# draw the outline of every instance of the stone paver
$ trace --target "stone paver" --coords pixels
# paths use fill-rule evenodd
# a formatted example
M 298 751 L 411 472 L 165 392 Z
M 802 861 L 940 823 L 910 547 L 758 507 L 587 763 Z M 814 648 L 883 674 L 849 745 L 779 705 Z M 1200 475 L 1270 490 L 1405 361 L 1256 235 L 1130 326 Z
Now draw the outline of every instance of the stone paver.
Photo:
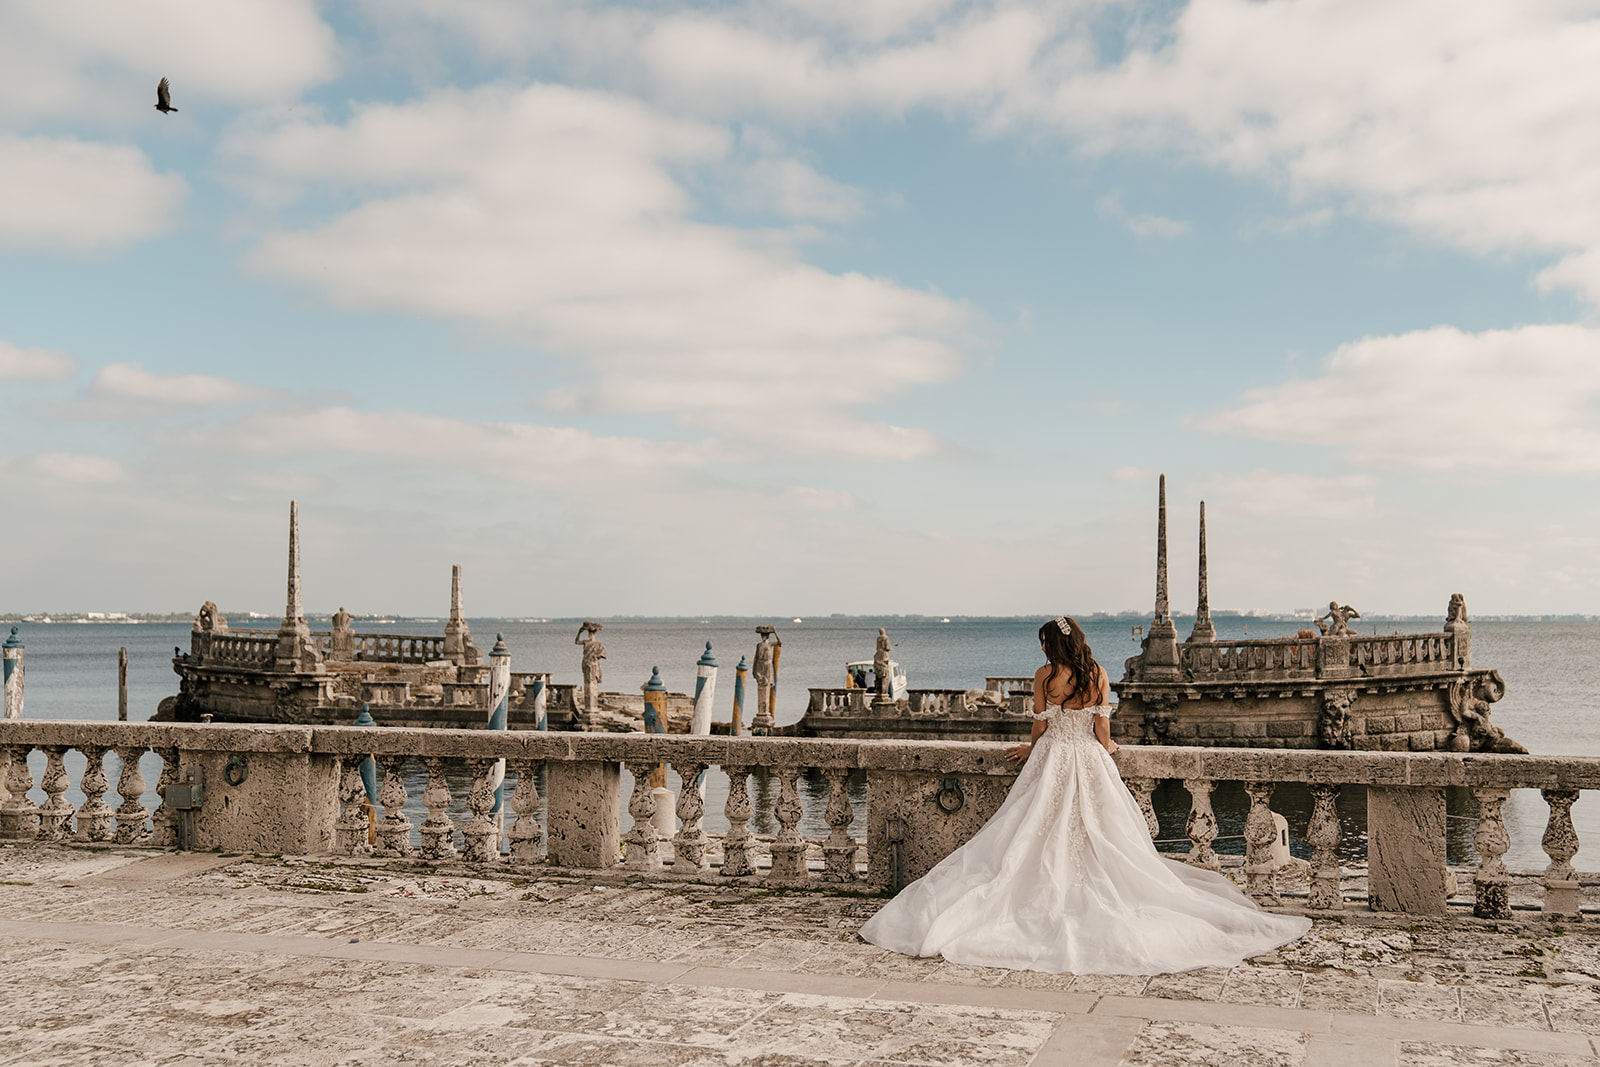
M 729 1067 L 888 1067 L 1183 1064 L 1392 1065 L 1595 1063 L 1600 1023 L 1600 930 L 1586 924 L 1379 916 L 1356 910 L 1320 917 L 1306 939 L 1235 967 L 1149 977 L 1046 975 L 903 957 L 860 942 L 855 931 L 882 903 L 856 894 L 542 869 L 493 872 L 372 861 L 201 855 L 114 848 L 0 846 L 0 1063 L 53 1064 L 622 1064 Z

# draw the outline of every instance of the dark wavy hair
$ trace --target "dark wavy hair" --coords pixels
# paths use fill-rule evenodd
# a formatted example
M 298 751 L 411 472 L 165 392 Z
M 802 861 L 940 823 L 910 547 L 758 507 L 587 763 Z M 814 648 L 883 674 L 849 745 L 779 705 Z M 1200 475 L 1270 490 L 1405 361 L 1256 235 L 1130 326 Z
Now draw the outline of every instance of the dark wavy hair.
M 1064 633 L 1056 620 L 1049 620 L 1039 628 L 1039 637 L 1051 669 L 1045 683 L 1046 690 L 1062 668 L 1071 671 L 1073 688 L 1062 699 L 1063 703 L 1076 699 L 1083 693 L 1092 697 L 1098 694 L 1103 672 L 1093 655 L 1082 628 L 1075 619 L 1067 618 L 1071 633 Z M 1048 702 L 1048 693 L 1041 694 Z

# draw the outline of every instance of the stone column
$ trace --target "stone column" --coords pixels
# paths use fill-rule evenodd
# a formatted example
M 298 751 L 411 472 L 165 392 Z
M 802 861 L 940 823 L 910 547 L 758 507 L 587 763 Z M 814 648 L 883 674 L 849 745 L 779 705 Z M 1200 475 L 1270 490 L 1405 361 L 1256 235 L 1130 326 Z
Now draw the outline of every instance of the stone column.
M 1270 808 L 1270 802 L 1276 783 L 1247 781 L 1243 784 L 1250 801 L 1250 809 L 1245 822 L 1244 830 L 1247 852 L 1244 870 L 1247 880 L 1246 893 L 1258 902 L 1281 906 L 1282 902 L 1276 890 L 1276 869 L 1271 848 L 1278 838 L 1278 829 Z
M 773 772 L 780 785 L 780 797 L 774 812 L 779 824 L 779 829 L 772 847 L 772 863 L 771 874 L 772 878 L 795 879 L 807 877 L 806 844 L 800 837 L 797 827 L 803 813 L 797 790 L 798 768 L 775 768 Z
M 550 760 L 546 766 L 547 853 L 551 865 L 587 868 L 608 868 L 616 865 L 619 854 L 620 764 L 613 762 L 578 760 Z
M 466 799 L 471 816 L 462 830 L 464 858 L 473 863 L 494 863 L 500 859 L 500 825 L 498 816 L 490 816 L 496 801 L 496 771 L 503 777 L 503 761 L 491 759 L 470 759 L 466 762 L 474 777 Z
M 469 627 L 464 614 L 460 565 L 451 565 L 451 601 L 449 618 L 446 624 L 444 643 L 444 656 L 458 666 L 474 664 L 478 661 L 477 648 L 473 646 Z
M 1579 796 L 1578 790 L 1544 789 L 1541 793 L 1551 812 L 1541 845 L 1551 861 L 1544 874 L 1545 895 L 1542 911 L 1547 915 L 1579 917 L 1579 882 L 1570 861 L 1579 849 L 1579 842 L 1571 820 L 1570 808 Z
M 511 807 L 517 816 L 509 832 L 510 846 L 510 862 L 515 865 L 531 865 L 542 861 L 543 830 L 538 821 L 538 810 L 540 799 L 535 783 L 536 762 L 531 760 L 517 760 L 512 763 L 516 778 Z
M 1308 907 L 1325 910 L 1340 909 L 1344 906 L 1339 884 L 1342 871 L 1337 855 L 1337 848 L 1341 835 L 1336 805 L 1340 789 L 1339 784 L 1313 783 L 1306 786 L 1313 800 L 1313 807 L 1306 836 L 1306 842 L 1313 847 L 1312 874 L 1308 897 Z
M 674 866 L 679 869 L 701 870 L 705 869 L 706 836 L 703 829 L 704 799 L 702 790 L 693 783 L 703 782 L 707 764 L 698 760 L 673 763 L 683 785 L 677 803 L 678 830 L 674 838 Z
M 1193 845 L 1186 861 L 1192 865 L 1220 872 L 1220 862 L 1211 845 L 1218 833 L 1217 825 L 1211 799 L 1216 782 L 1209 779 L 1184 779 L 1183 784 L 1192 797 L 1191 810 L 1186 821 L 1186 834 Z
M 29 841 L 37 835 L 39 823 L 39 808 L 29 800 L 27 795 L 34 785 L 32 775 L 27 765 L 30 745 L 13 745 L 6 748 L 9 759 L 5 785 L 8 796 L 0 806 L 0 839 L 12 841 Z
M 725 838 L 722 874 L 729 877 L 747 876 L 755 873 L 751 855 L 753 848 L 751 837 L 747 827 L 753 808 L 748 789 L 748 778 L 753 768 L 746 766 L 727 766 L 723 767 L 729 778 L 729 788 L 725 808 L 725 816 L 729 824 L 729 829 Z
M 654 817 L 658 801 L 649 782 L 661 770 L 658 763 L 643 761 L 629 761 L 628 768 L 635 779 L 628 810 L 633 819 L 633 825 L 623 839 L 626 850 L 626 866 L 631 869 L 650 871 L 657 870 L 662 866 Z
M 841 768 L 829 768 L 823 772 L 830 785 L 830 797 L 825 813 L 825 818 L 830 828 L 830 834 L 823 847 L 825 871 L 824 878 L 829 881 L 846 883 L 856 881 L 856 861 L 857 843 L 848 833 L 855 814 L 848 795 L 848 771 Z
M 18 636 L 18 627 L 13 626 L 3 647 L 3 719 L 13 720 L 22 718 L 24 691 L 24 658 L 25 646 Z
M 1474 786 L 1473 791 L 1479 806 L 1479 819 L 1473 842 L 1480 856 L 1480 862 L 1474 877 L 1474 916 L 1488 919 L 1507 919 L 1511 917 L 1509 902 L 1509 876 L 1502 857 L 1509 848 L 1509 836 L 1504 825 L 1501 808 L 1509 796 L 1509 790 Z
M 39 808 L 39 821 L 38 840 L 46 842 L 62 841 L 68 838 L 73 809 L 64 796 L 70 785 L 64 765 L 64 756 L 70 746 L 63 745 L 43 746 L 47 756 L 47 765 L 40 786 L 46 794 L 46 803 Z
M 428 757 L 423 760 L 428 773 L 427 781 L 423 792 L 423 803 L 428 813 L 419 830 L 422 857 L 429 860 L 450 859 L 458 854 L 454 843 L 455 827 L 448 813 L 451 796 L 446 776 L 446 760 L 438 757 Z
M 1145 819 L 1150 837 L 1153 841 L 1159 835 L 1159 824 L 1153 808 L 1152 795 L 1157 782 L 1153 778 L 1136 776 L 1123 779 L 1125 784 L 1135 799 Z
M 107 747 L 87 744 L 81 747 L 87 763 L 79 785 L 86 798 L 77 813 L 77 840 L 93 842 L 109 841 L 113 838 L 115 813 L 103 799 L 110 786 L 104 766 Z
M 147 822 L 149 815 L 142 802 L 142 795 L 146 787 L 139 765 L 145 749 L 141 746 L 126 746 L 115 750 L 122 765 L 118 783 L 118 792 L 121 802 L 115 814 L 116 829 L 114 840 L 120 844 L 131 844 L 142 843 L 147 839 Z

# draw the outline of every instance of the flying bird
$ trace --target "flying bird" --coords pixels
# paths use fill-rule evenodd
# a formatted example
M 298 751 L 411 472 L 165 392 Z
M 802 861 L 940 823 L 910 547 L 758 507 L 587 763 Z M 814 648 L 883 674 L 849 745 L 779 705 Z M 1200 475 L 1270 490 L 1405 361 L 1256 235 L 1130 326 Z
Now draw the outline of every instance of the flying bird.
M 164 113 L 179 111 L 171 106 L 169 80 L 164 76 L 160 81 L 157 88 L 157 102 L 154 107 Z

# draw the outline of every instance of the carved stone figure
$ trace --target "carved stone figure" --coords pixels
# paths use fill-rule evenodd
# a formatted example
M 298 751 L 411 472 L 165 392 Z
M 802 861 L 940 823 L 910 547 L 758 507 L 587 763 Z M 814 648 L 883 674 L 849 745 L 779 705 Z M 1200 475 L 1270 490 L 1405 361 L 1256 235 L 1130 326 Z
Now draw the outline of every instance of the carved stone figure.
M 885 700 L 893 699 L 893 670 L 890 657 L 891 645 L 884 628 L 879 628 L 873 662 L 874 671 L 876 675 L 878 698 Z
M 215 603 L 208 600 L 200 608 L 192 628 L 194 632 L 213 633 L 227 633 L 229 628 L 226 620 L 220 613 Z
M 1321 709 L 1318 722 L 1318 736 L 1323 748 L 1347 750 L 1353 748 L 1353 729 L 1350 719 L 1350 710 L 1355 697 L 1354 691 L 1349 689 L 1330 689 L 1323 692 Z
M 1456 625 L 1465 625 L 1469 622 L 1464 603 L 1464 596 L 1460 593 L 1453 593 L 1449 601 L 1445 623 L 1446 630 L 1454 629 Z
M 1336 601 L 1330 601 L 1328 612 L 1314 620 L 1323 636 L 1338 636 L 1351 633 L 1348 623 L 1350 619 L 1361 617 L 1359 612 L 1349 605 L 1341 605 Z
M 599 686 L 603 676 L 601 661 L 606 658 L 605 647 L 598 637 L 599 631 L 603 629 L 603 625 L 586 620 L 582 624 L 574 642 L 582 647 L 581 670 L 583 682 L 583 689 L 579 712 L 581 723 L 586 729 L 591 724 L 598 705 Z
M 1458 727 L 1450 739 L 1450 748 L 1459 751 L 1526 754 L 1525 747 L 1505 736 L 1503 732 L 1489 721 L 1492 703 L 1503 697 L 1505 686 L 1497 671 L 1491 671 L 1485 678 L 1456 680 L 1450 687 L 1448 708 Z
M 341 606 L 331 619 L 330 649 L 329 650 L 330 658 L 339 661 L 349 661 L 354 659 L 354 638 L 351 626 L 352 616 Z
M 752 732 L 764 733 L 774 725 L 773 696 L 776 684 L 777 662 L 777 650 L 782 644 L 773 626 L 763 625 L 755 628 L 761 638 L 755 650 L 751 676 L 757 687 L 757 709 L 751 724 Z

